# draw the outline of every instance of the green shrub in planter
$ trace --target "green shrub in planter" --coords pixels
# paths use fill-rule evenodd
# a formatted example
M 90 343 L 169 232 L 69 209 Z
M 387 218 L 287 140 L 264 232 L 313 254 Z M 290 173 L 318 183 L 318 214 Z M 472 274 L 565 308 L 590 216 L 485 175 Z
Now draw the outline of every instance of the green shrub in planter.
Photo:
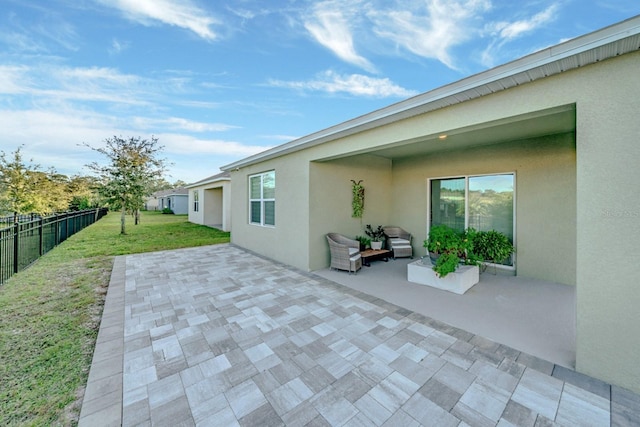
M 457 270 L 459 264 L 462 263 L 469 265 L 478 265 L 479 261 L 478 257 L 473 253 L 473 242 L 476 232 L 473 228 L 468 229 L 463 232 L 459 232 L 449 226 L 443 225 L 437 225 L 430 228 L 428 239 L 424 241 L 423 246 L 431 253 L 439 255 L 433 269 L 439 277 L 444 277 L 448 274 Z
M 506 235 L 495 230 L 489 231 L 477 231 L 473 237 L 473 252 L 484 261 L 499 264 L 503 262 L 511 256 L 515 252 L 515 248 Z
M 371 240 L 369 237 L 365 236 L 357 236 L 356 235 L 355 240 L 359 241 L 360 245 L 360 250 L 362 251 L 369 247 L 370 247 L 371 241 Z
M 445 225 L 438 225 L 430 227 L 429 234 L 427 241 L 425 239 L 423 246 L 427 248 L 430 253 L 437 254 L 441 254 L 452 251 L 460 246 L 460 236 L 458 232 L 452 228 Z

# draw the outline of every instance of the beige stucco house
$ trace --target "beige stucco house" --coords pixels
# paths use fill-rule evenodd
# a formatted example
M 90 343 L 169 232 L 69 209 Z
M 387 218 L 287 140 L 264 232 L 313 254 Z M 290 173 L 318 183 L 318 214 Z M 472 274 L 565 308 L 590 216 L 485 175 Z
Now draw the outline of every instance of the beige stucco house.
M 222 172 L 196 182 L 185 187 L 188 191 L 188 221 L 195 223 L 215 227 L 224 231 L 231 231 L 230 173 L 226 172 Z
M 576 370 L 640 393 L 640 263 L 636 261 L 640 224 L 640 16 L 617 24 L 566 42 L 290 142 L 221 168 L 231 173 L 232 243 L 309 272 L 329 266 L 329 251 L 324 235 L 330 231 L 352 236 L 362 234 L 363 224 L 399 225 L 414 234 L 414 254 L 424 254 L 422 244 L 430 224 L 457 211 L 448 207 L 456 190 L 463 205 L 472 211 L 472 197 L 511 191 L 512 205 L 501 222 L 511 228 L 518 253 L 512 265 L 505 268 L 514 274 L 577 286 Z M 363 220 L 351 216 L 351 180 L 361 181 L 365 188 L 365 204 Z M 459 220 L 472 225 L 470 212 L 460 214 Z

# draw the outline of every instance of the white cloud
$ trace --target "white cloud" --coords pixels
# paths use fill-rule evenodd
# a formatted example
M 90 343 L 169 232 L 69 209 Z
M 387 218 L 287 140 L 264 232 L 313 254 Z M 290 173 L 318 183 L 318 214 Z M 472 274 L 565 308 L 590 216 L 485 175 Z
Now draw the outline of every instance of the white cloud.
M 138 81 L 138 77 L 130 74 L 123 74 L 112 68 L 100 67 L 94 67 L 87 68 L 59 68 L 55 74 L 62 80 L 75 84 L 98 83 L 115 84 L 119 86 L 126 86 Z
M 305 81 L 290 81 L 270 80 L 269 84 L 276 87 L 282 87 L 310 91 L 319 91 L 331 93 L 346 93 L 358 96 L 381 97 L 409 97 L 417 94 L 417 92 L 403 88 L 395 84 L 388 78 L 374 78 L 359 74 L 341 75 L 329 70 L 319 74 L 315 80 Z
M 6 44 L 9 50 L 20 54 L 49 52 L 59 47 L 71 51 L 79 51 L 80 39 L 75 30 L 75 26 L 66 21 L 63 15 L 49 9 L 45 19 L 40 19 L 30 16 L 27 22 L 21 15 L 9 12 L 7 16 L 7 21 L 0 29 L 0 41 Z
M 0 32 L 0 41 L 7 45 L 12 50 L 16 52 L 26 53 L 35 52 L 41 52 L 46 50 L 44 46 L 41 42 L 35 40 L 29 35 L 25 33 L 13 32 Z
M 198 122 L 176 117 L 163 118 L 161 119 L 142 117 L 136 117 L 131 120 L 137 129 L 154 129 L 163 128 L 174 130 L 179 130 L 196 133 L 211 132 L 220 132 L 238 128 L 239 127 L 220 123 L 212 123 Z
M 184 163 L 198 165 L 191 170 L 187 167 L 182 169 L 176 179 L 190 180 L 200 178 L 196 174 L 206 170 L 205 162 L 221 165 L 263 151 L 267 147 L 216 138 L 201 137 L 207 133 L 234 130 L 237 126 L 221 123 L 209 123 L 167 114 L 168 103 L 174 102 L 174 96 L 185 83 L 183 79 L 148 79 L 104 67 L 74 68 L 43 64 L 39 67 L 0 65 L 0 107 L 0 147 L 8 153 L 24 143 L 24 154 L 45 168 L 52 167 L 64 174 L 90 173 L 84 166 L 94 161 L 100 161 L 95 152 L 81 145 L 86 143 L 96 147 L 101 146 L 106 138 L 116 136 L 149 138 L 152 134 L 157 136 L 170 161 L 177 159 Z M 96 102 L 104 103 L 107 109 L 100 113 L 92 106 Z M 212 108 L 217 104 L 207 102 L 194 104 L 200 109 L 203 105 Z M 212 174 L 211 169 L 204 176 Z
M 205 101 L 185 100 L 175 100 L 176 105 L 195 108 L 208 109 L 220 108 L 220 103 L 216 102 Z
M 46 101 L 58 103 L 68 100 L 85 101 L 97 101 L 122 104 L 144 104 L 148 102 L 140 92 L 140 78 L 134 75 L 123 74 L 114 69 L 97 67 L 85 68 L 77 68 L 59 67 L 49 64 L 43 64 L 39 67 L 21 66 L 0 66 L 0 93 L 12 95 L 20 94 L 33 96 L 39 103 Z
M 50 149 L 65 152 L 75 151 L 78 143 L 87 142 L 93 142 L 101 140 L 118 131 L 118 119 L 92 112 L 72 109 L 65 109 L 58 111 L 34 110 L 0 110 L 0 128 L 4 129 L 0 136 L 0 145 L 5 146 L 24 143 L 28 146 L 39 146 L 46 150 Z
M 61 16 L 60 19 L 56 19 L 52 22 L 48 21 L 29 28 L 30 32 L 36 32 L 48 38 L 57 44 L 71 51 L 77 51 L 79 48 L 79 38 L 75 31 L 75 29 L 73 25 L 67 22 Z
M 353 17 L 346 15 L 350 14 L 346 8 L 340 8 L 344 3 L 329 1 L 316 4 L 311 15 L 306 18 L 304 24 L 305 27 L 316 41 L 330 50 L 341 59 L 370 72 L 375 72 L 375 67 L 367 59 L 357 53 L 354 44 L 352 31 L 350 24 Z
M 159 143 L 164 146 L 167 152 L 183 155 L 192 154 L 208 154 L 222 156 L 231 156 L 240 158 L 249 156 L 265 150 L 272 147 L 267 146 L 247 145 L 239 142 L 216 139 L 207 139 L 197 138 L 189 135 L 169 133 L 161 133 L 154 135 L 159 138 Z
M 102 161 L 99 155 L 82 144 L 86 143 L 93 147 L 102 147 L 105 139 L 115 136 L 150 138 L 152 134 L 148 130 L 137 127 L 138 122 L 151 122 L 155 120 L 140 118 L 133 120 L 77 109 L 67 109 L 59 111 L 27 110 L 0 110 L 0 146 L 4 152 L 12 152 L 24 143 L 23 155 L 45 169 L 52 167 L 65 175 L 90 174 L 84 166 L 94 161 Z M 218 166 L 258 153 L 271 147 L 269 146 L 249 145 L 235 141 L 201 138 L 187 134 L 173 133 L 167 125 L 167 131 L 152 132 L 164 149 L 162 153 L 171 162 L 179 160 L 185 165 L 177 172 L 170 172 L 177 179 L 192 181 L 214 174 Z M 186 122 L 181 119 L 169 118 L 167 122 L 190 126 L 197 124 Z
M 181 179 L 187 182 L 194 182 L 218 173 L 221 166 L 258 153 L 271 148 L 270 146 L 247 145 L 239 142 L 216 139 L 205 139 L 192 137 L 187 135 L 167 133 L 162 133 L 157 135 L 160 145 L 164 146 L 164 153 L 171 164 L 169 168 L 168 175 L 175 179 Z
M 16 95 L 30 95 L 30 98 L 23 97 L 22 99 L 32 104 L 73 102 L 100 102 L 111 108 L 134 106 L 141 106 L 159 108 L 166 105 L 184 103 L 182 99 L 175 95 L 197 90 L 188 86 L 193 82 L 187 77 L 162 76 L 155 78 L 147 78 L 132 74 L 125 74 L 114 68 L 100 67 L 79 68 L 65 67 L 43 62 L 37 66 L 0 66 L 0 94 Z M 198 106 L 207 105 L 211 107 L 217 106 L 212 101 Z
M 20 94 L 29 92 L 29 85 L 26 75 L 29 69 L 27 66 L 0 65 L 0 94 Z
M 414 9 L 396 10 L 390 9 L 382 10 L 377 8 L 370 11 L 368 16 L 374 24 L 374 32 L 380 37 L 394 43 L 399 47 L 421 57 L 436 59 L 450 68 L 455 69 L 455 62 L 450 53 L 452 48 L 473 38 L 475 31 L 471 23 L 472 19 L 490 8 L 490 2 L 486 0 L 466 0 L 462 1 L 444 0 L 428 0 L 424 2 L 419 2 Z
M 558 6 L 557 4 L 553 4 L 543 11 L 536 14 L 528 19 L 519 20 L 514 22 L 501 22 L 494 24 L 495 27 L 498 31 L 499 37 L 505 40 L 512 40 L 524 34 L 532 31 L 554 20 L 557 14 Z
M 236 9 L 229 7 L 228 10 L 232 13 L 241 18 L 244 20 L 251 20 L 255 18 L 258 14 L 259 12 L 254 10 L 244 9 L 242 8 Z
M 120 53 L 126 50 L 130 47 L 130 43 L 128 42 L 119 41 L 119 40 L 114 38 L 111 43 L 111 45 L 108 49 L 108 51 L 111 55 L 115 55 Z
M 542 27 L 555 19 L 558 14 L 559 4 L 553 4 L 541 12 L 535 14 L 529 18 L 517 20 L 512 22 L 503 21 L 491 23 L 487 26 L 486 31 L 493 39 L 481 54 L 481 60 L 482 64 L 488 67 L 493 67 L 497 62 L 501 62 L 505 59 L 501 57 L 500 52 L 506 44 L 515 40 Z M 537 48 L 529 51 L 539 50 L 540 46 Z M 516 56 L 523 55 L 520 51 Z
M 122 11 L 127 18 L 140 23 L 144 25 L 148 25 L 152 22 L 156 21 L 186 29 L 194 33 L 203 39 L 213 41 L 219 37 L 211 28 L 212 25 L 221 23 L 217 19 L 188 0 L 97 0 L 107 6 L 116 8 Z
M 3 131 L 0 135 L 0 145 L 6 151 L 12 151 L 23 144 L 25 157 L 33 158 L 35 163 L 40 164 L 44 168 L 54 167 L 57 171 L 69 175 L 84 173 L 83 167 L 95 159 L 95 155 L 88 148 L 80 146 L 85 142 L 92 144 L 98 144 L 106 138 L 113 135 L 117 128 L 114 120 L 90 112 L 74 110 L 62 110 L 57 112 L 36 110 L 0 110 L 0 127 Z
M 128 118 L 70 108 L 57 112 L 46 110 L 0 110 L 0 126 L 3 130 L 0 139 L 0 146 L 9 146 L 13 140 L 18 144 L 25 142 L 29 145 L 41 146 L 65 152 L 75 151 L 78 144 L 86 142 L 93 145 L 109 137 L 120 134 L 133 136 L 144 135 L 152 129 L 154 136 L 166 135 L 173 141 L 188 142 L 179 148 L 184 153 L 220 152 L 226 154 L 235 154 L 247 152 L 255 153 L 256 146 L 242 146 L 238 143 L 219 140 L 211 141 L 184 134 L 177 134 L 166 131 L 181 130 L 196 133 L 225 131 L 234 127 L 228 125 L 201 123 L 174 117 L 160 119 L 140 117 Z

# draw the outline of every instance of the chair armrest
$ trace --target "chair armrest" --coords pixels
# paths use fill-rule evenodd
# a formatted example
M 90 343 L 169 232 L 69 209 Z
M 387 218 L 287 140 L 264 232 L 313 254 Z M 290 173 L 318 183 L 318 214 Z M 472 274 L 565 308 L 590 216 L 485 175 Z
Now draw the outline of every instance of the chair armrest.
M 407 232 L 400 232 L 399 235 L 400 238 L 408 240 L 410 242 L 412 241 L 412 237 L 411 233 Z

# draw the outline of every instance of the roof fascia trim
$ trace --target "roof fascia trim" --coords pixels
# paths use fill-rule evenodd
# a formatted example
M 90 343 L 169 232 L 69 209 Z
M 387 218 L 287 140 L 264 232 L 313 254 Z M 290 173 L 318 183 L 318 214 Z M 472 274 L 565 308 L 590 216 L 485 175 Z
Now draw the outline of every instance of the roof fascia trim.
M 215 183 L 223 181 L 229 181 L 232 179 L 229 177 L 221 177 L 216 179 L 200 181 L 192 184 L 186 185 L 185 188 L 192 188 Z

